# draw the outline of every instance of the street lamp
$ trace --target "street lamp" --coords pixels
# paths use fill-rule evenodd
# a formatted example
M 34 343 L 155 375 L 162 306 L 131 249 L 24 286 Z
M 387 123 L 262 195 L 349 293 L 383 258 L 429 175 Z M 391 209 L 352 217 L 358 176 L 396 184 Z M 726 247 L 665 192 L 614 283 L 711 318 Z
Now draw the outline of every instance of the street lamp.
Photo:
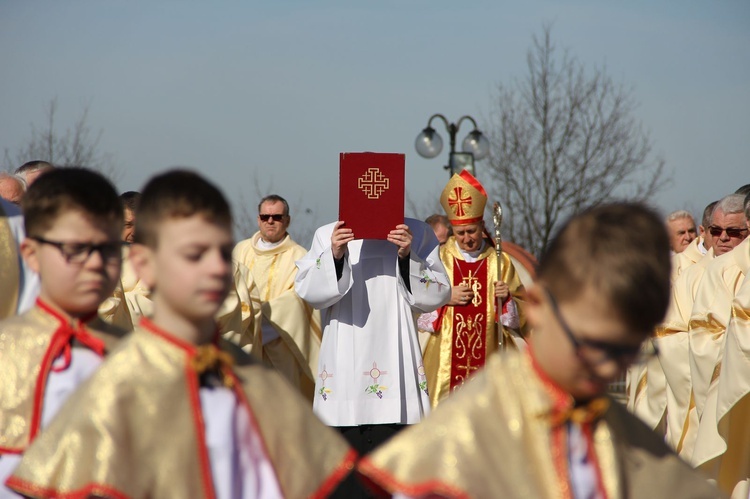
M 427 126 L 417 137 L 415 143 L 415 148 L 420 156 L 430 159 L 439 155 L 443 147 L 443 140 L 431 125 L 434 118 L 439 118 L 445 125 L 450 137 L 450 149 L 449 164 L 443 167 L 448 170 L 451 177 L 454 173 L 458 173 L 465 168 L 475 175 L 475 167 L 474 162 L 484 159 L 489 153 L 490 145 L 488 140 L 478 128 L 476 122 L 472 117 L 467 115 L 463 116 L 455 123 L 451 123 L 441 114 L 435 114 L 429 118 Z M 473 124 L 474 128 L 462 142 L 462 152 L 455 152 L 456 136 L 461 124 L 464 120 L 468 120 Z

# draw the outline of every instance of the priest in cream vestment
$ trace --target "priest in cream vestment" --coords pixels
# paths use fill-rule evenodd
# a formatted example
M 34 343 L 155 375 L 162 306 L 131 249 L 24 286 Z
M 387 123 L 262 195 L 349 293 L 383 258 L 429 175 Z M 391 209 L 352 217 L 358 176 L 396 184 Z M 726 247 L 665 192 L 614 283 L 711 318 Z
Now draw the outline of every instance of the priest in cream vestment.
M 243 264 L 251 271 L 260 299 L 253 305 L 260 313 L 264 363 L 277 370 L 312 403 L 321 340 L 320 313 L 300 298 L 294 290 L 294 279 L 297 273 L 295 262 L 303 257 L 308 252 L 293 240 L 286 230 L 291 220 L 288 211 L 288 203 L 278 195 L 269 195 L 259 203 L 258 231 L 251 238 L 238 243 L 233 252 L 233 259 Z

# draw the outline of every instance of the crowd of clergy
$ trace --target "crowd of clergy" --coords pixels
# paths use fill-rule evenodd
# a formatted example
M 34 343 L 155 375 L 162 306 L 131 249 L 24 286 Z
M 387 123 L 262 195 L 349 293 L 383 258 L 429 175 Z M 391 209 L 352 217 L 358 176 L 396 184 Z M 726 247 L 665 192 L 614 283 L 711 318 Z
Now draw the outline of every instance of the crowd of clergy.
M 655 431 L 686 461 L 716 481 L 721 489 L 738 497 L 747 497 L 750 472 L 750 281 L 744 282 L 750 268 L 750 241 L 747 237 L 750 226 L 750 186 L 746 185 L 721 199 L 707 204 L 697 227 L 691 214 L 683 210 L 673 212 L 666 219 L 672 250 L 671 302 L 665 320 L 655 331 L 652 341 L 660 353 L 647 364 L 632 366 L 628 378 L 628 407 Z
M 489 198 L 482 184 L 466 170 L 452 177 L 439 197 L 444 211 L 423 221 L 407 218 L 382 240 L 359 240 L 342 220 L 317 228 L 310 248 L 302 248 L 289 234 L 292 218 L 287 200 L 273 193 L 259 200 L 256 234 L 234 244 L 228 207 L 220 191 L 196 173 L 175 170 L 155 177 L 139 192 L 123 192 L 113 201 L 123 215 L 107 219 L 118 241 L 82 240 L 99 230 L 97 209 L 66 183 L 78 178 L 95 186 L 105 206 L 115 188 L 97 173 L 32 161 L 0 179 L 0 497 L 521 497 L 525 498 L 706 497 L 750 498 L 750 283 L 742 282 L 750 268 L 750 185 L 707 206 L 698 227 L 689 212 L 677 211 L 662 220 L 648 207 L 626 203 L 594 208 L 566 223 L 536 268 L 506 249 L 485 219 Z M 160 199 L 174 199 L 172 210 L 204 234 L 191 248 L 229 238 L 226 298 L 222 290 L 200 291 L 209 298 L 222 297 L 211 312 L 212 337 L 187 341 L 164 324 L 206 324 L 204 309 L 180 295 L 180 279 L 168 281 L 175 269 L 150 267 L 165 249 L 153 239 L 167 233 Z M 38 255 L 45 245 L 61 253 L 67 264 L 86 265 L 92 260 L 119 264 L 112 288 L 89 313 L 73 313 L 55 301 L 54 279 L 67 279 L 65 272 L 45 267 Z M 606 392 L 627 371 L 627 408 Z M 187 394 L 174 395 L 167 380 L 185 384 L 183 362 L 196 372 Z M 166 379 L 137 393 L 135 376 Z M 169 310 L 182 320 L 164 321 L 171 296 L 185 301 Z M 45 198 L 67 198 L 51 216 Z M 185 404 L 193 419 L 167 418 Z M 35 212 L 31 221 L 23 219 L 27 207 Z M 123 410 L 125 399 L 138 413 Z

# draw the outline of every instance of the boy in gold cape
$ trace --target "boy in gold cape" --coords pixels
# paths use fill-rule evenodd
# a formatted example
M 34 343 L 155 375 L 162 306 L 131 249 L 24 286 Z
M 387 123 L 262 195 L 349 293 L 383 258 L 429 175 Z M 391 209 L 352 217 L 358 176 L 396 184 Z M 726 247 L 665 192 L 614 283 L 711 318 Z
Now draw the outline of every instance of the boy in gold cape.
M 195 173 L 177 170 L 154 177 L 143 189 L 131 259 L 138 275 L 152 291 L 154 310 L 152 319 L 143 319 L 134 332 L 67 404 L 27 454 L 7 485 L 30 497 L 71 496 L 140 497 L 322 497 L 330 493 L 353 466 L 354 454 L 342 439 L 316 419 L 307 405 L 280 376 L 253 362 L 241 350 L 219 339 L 214 317 L 232 285 L 232 241 L 230 208 L 220 191 Z
M 38 273 L 41 280 L 40 294 L 34 307 L 23 314 L 0 321 L 0 498 L 10 493 L 2 484 L 18 463 L 23 453 L 78 386 L 92 374 L 125 331 L 104 324 L 96 309 L 113 291 L 119 279 L 121 262 L 119 233 L 123 222 L 121 205 L 113 186 L 100 174 L 81 168 L 59 168 L 41 176 L 29 189 L 24 198 L 26 239 L 22 241 L 20 250 L 29 268 Z
M 528 291 L 526 314 L 532 330 L 528 352 L 511 352 L 491 357 L 485 368 L 441 406 L 425 422 L 398 435 L 360 463 L 360 471 L 378 486 L 401 497 L 634 498 L 654 497 L 709 498 L 721 496 L 701 475 L 687 467 L 651 430 L 606 395 L 608 385 L 639 357 L 641 345 L 664 315 L 669 299 L 669 240 L 658 215 L 637 204 L 624 203 L 594 207 L 571 219 L 560 231 L 541 260 L 537 284 Z

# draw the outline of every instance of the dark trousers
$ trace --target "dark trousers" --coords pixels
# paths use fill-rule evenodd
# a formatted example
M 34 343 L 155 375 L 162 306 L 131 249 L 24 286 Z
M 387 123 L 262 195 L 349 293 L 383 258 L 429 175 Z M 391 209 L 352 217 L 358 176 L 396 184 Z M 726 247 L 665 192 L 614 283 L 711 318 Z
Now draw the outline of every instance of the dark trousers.
M 379 424 L 377 425 L 365 425 L 346 427 L 335 427 L 334 429 L 338 430 L 351 446 L 362 458 L 408 425 L 398 424 Z M 378 496 L 372 493 L 367 486 L 364 485 L 356 474 L 353 471 L 339 486 L 336 490 L 330 497 L 335 498 L 373 498 Z

